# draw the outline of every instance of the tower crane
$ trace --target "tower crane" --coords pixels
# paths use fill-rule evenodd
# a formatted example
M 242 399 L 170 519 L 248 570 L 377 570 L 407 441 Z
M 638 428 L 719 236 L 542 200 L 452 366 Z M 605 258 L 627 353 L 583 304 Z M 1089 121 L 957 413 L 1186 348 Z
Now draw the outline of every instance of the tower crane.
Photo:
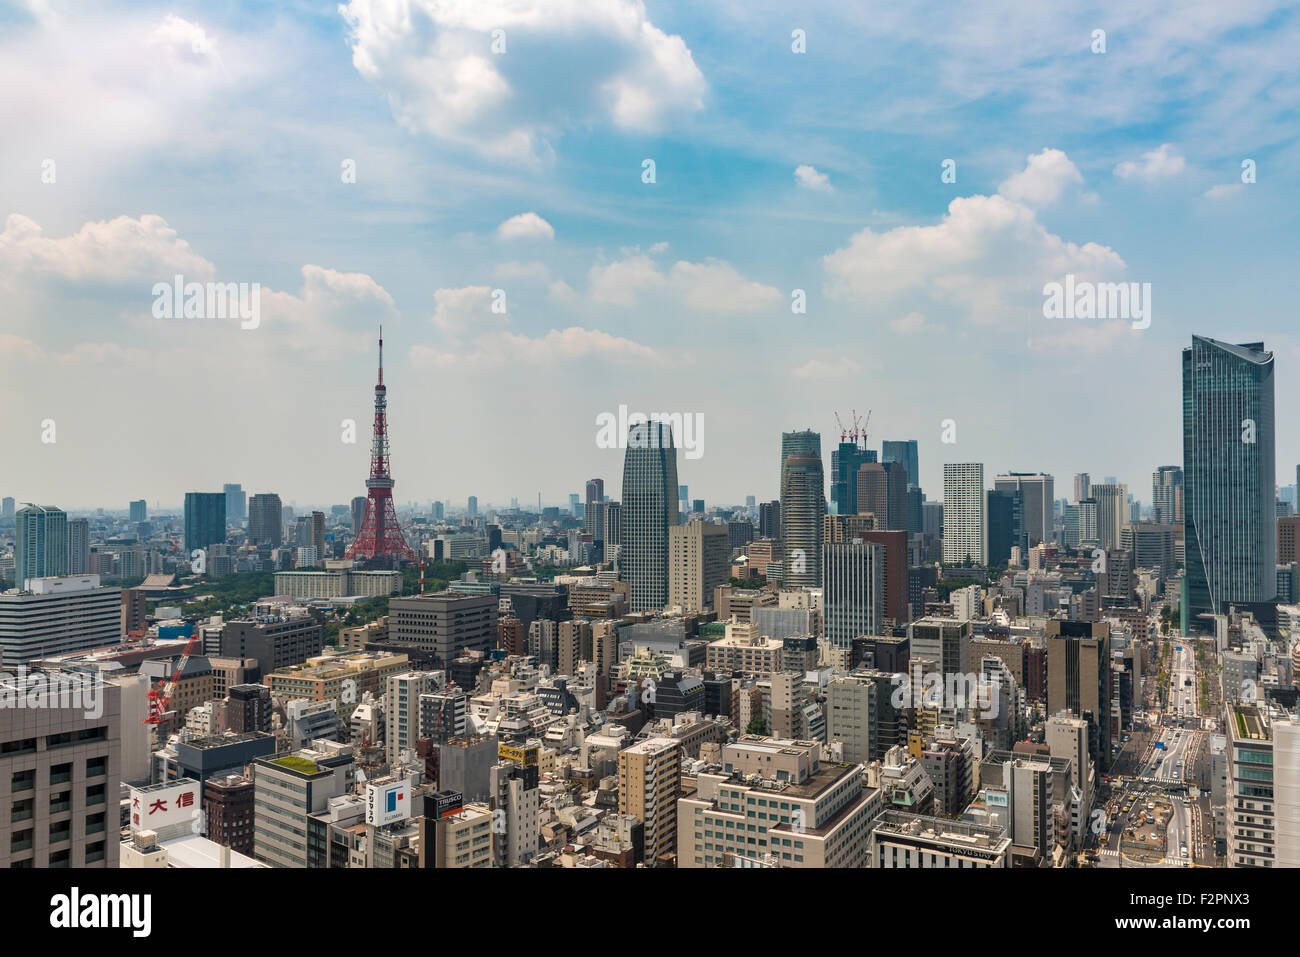
M 147 715 L 143 723 L 154 725 L 162 723 L 164 715 L 169 711 L 177 685 L 187 664 L 199 635 L 199 630 L 196 626 L 185 647 L 171 678 L 161 687 L 151 687 L 146 696 L 149 702 Z

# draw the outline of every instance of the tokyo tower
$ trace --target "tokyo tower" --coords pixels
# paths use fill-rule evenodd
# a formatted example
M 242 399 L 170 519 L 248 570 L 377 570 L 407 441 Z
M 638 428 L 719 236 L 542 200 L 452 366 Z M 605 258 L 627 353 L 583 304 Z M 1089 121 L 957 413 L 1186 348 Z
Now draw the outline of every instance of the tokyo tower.
M 389 449 L 386 418 L 386 388 L 383 382 L 382 346 L 382 326 L 380 330 L 378 379 L 375 389 L 373 434 L 370 473 L 366 483 L 368 491 L 366 508 L 361 528 L 346 553 L 347 558 L 372 560 L 387 557 L 396 565 L 398 559 L 405 558 L 414 561 L 417 557 L 405 540 L 399 526 L 392 497 L 394 482 L 389 473 Z

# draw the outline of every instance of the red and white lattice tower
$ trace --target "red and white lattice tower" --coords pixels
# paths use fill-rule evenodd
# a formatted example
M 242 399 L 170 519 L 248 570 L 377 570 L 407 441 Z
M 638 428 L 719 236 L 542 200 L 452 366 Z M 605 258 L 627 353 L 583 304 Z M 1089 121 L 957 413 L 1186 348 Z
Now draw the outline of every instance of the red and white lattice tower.
M 404 538 L 399 526 L 392 497 L 393 480 L 389 473 L 389 449 L 386 418 L 386 388 L 383 382 L 382 347 L 382 327 L 380 333 L 378 379 L 375 389 L 373 434 L 370 475 L 366 483 L 368 491 L 366 508 L 361 528 L 345 555 L 349 558 L 372 560 L 388 556 L 395 561 L 400 558 L 415 560 L 415 554 Z

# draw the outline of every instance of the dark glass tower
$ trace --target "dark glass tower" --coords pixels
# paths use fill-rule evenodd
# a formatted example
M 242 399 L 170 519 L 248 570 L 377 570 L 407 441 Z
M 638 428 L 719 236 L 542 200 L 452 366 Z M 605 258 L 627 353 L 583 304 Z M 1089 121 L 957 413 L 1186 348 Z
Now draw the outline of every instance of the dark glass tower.
M 822 583 L 821 571 L 823 532 L 823 519 L 826 513 L 824 472 L 820 452 L 821 434 L 810 431 L 799 431 L 782 434 L 781 501 L 781 531 L 784 556 L 783 583 L 798 587 L 820 587 Z
M 630 611 L 661 610 L 668 604 L 668 528 L 679 523 L 676 449 L 670 424 L 661 422 L 630 424 L 622 480 L 620 571 L 620 577 L 629 583 Z
M 188 552 L 226 542 L 226 496 L 224 492 L 218 493 L 188 492 L 185 497 L 184 513 L 185 529 L 185 547 Z
M 1225 612 L 1229 605 L 1273 601 L 1276 596 L 1276 530 L 1274 508 L 1275 473 L 1273 356 L 1260 342 L 1234 345 L 1196 336 L 1182 354 L 1184 451 L 1185 572 L 1182 600 L 1182 630 L 1209 628 L 1200 614 Z

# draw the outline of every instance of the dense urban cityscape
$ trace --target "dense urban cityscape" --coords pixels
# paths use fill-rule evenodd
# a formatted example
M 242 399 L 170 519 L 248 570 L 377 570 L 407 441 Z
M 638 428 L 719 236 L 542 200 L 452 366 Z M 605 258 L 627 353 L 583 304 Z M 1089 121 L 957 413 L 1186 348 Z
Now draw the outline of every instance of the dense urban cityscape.
M 679 936 L 756 895 L 791 880 L 818 880 L 819 915 L 883 890 L 878 925 L 924 930 L 955 889 L 974 920 L 1013 922 L 1012 934 L 1257 931 L 1286 917 L 1275 870 L 1300 867 L 1300 437 L 1285 413 L 1300 401 L 1300 336 L 1294 330 L 1300 8 L 1275 0 L 1233 5 L 720 3 L 667 0 L 350 0 L 306 4 L 0 0 L 0 249 L 0 863 L 15 924 L 187 942 L 215 900 L 332 927 L 326 944 L 375 946 L 376 917 L 425 920 L 414 871 L 444 871 L 464 897 L 528 916 L 559 913 L 574 884 L 541 884 L 539 870 L 588 871 L 631 882 L 606 908 L 644 922 L 648 889 L 674 904 L 695 880 L 715 904 L 672 911 Z M 341 920 L 320 905 L 361 891 L 366 906 Z

